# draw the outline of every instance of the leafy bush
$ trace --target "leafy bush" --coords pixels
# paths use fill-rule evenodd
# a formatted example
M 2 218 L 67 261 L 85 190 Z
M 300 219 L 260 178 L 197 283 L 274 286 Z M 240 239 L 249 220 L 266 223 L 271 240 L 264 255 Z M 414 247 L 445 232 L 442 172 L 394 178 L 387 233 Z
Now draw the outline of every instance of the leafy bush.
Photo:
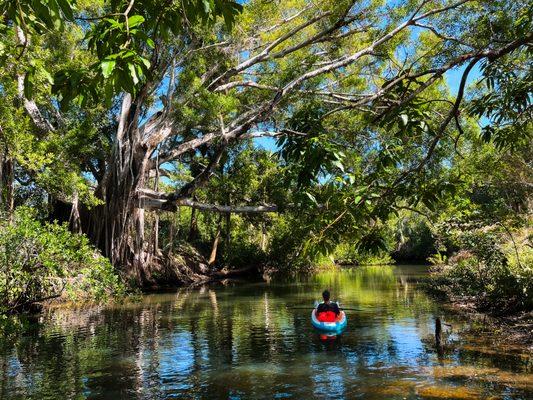
M 448 261 L 448 259 L 447 255 L 439 252 L 436 253 L 428 257 L 427 260 L 428 261 L 432 264 L 437 266 L 441 266 L 445 265 Z
M 93 251 L 93 254 L 87 253 L 92 259 L 86 258 L 86 266 L 80 269 L 77 275 L 70 278 L 66 286 L 66 293 L 69 300 L 86 301 L 93 301 L 98 302 L 103 301 L 112 297 L 118 298 L 125 295 L 126 288 L 120 277 L 115 271 L 108 259 L 94 252 L 95 251 L 89 248 L 86 250 Z
M 394 229 L 395 233 L 396 248 L 391 255 L 395 260 L 405 262 L 425 262 L 428 257 L 436 251 L 436 244 L 432 232 L 425 219 L 413 213 L 405 217 L 399 218 Z
M 495 312 L 533 310 L 533 249 L 526 243 L 510 239 L 506 240 L 503 233 L 485 228 L 471 230 L 458 234 L 456 238 L 461 250 L 449 259 L 448 264 L 437 268 L 433 277 L 432 286 L 452 297 L 473 297 L 480 309 L 489 309 Z
M 38 221 L 35 209 L 20 206 L 15 212 L 11 221 L 4 218 L 0 224 L 0 290 L 2 294 L 0 302 L 0 314 L 31 309 L 35 303 L 64 295 L 73 300 L 93 300 L 98 301 L 110 296 L 121 295 L 125 292 L 124 286 L 107 259 L 103 257 L 91 246 L 85 236 L 71 233 L 66 226 L 53 223 L 42 223 Z
M 353 244 L 343 243 L 338 245 L 333 254 L 334 258 L 337 262 L 356 265 L 385 265 L 394 264 L 394 260 L 389 255 L 388 251 L 382 249 L 378 249 L 374 251 L 363 250 L 359 249 L 357 245 Z
M 285 215 L 283 217 L 277 218 L 270 232 L 271 236 L 270 245 L 268 251 L 268 260 L 269 266 L 281 272 L 292 273 L 307 271 L 311 270 L 315 265 L 315 260 L 304 251 L 304 246 L 308 233 L 305 228 L 299 222 L 297 216 Z

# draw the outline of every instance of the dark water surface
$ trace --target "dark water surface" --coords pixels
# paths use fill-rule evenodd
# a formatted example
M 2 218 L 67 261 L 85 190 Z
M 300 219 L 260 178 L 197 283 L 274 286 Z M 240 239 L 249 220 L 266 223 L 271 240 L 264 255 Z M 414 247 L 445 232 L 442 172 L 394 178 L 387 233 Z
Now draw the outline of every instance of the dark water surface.
M 466 323 L 447 315 L 417 287 L 417 280 L 426 273 L 424 267 L 401 266 L 397 267 L 365 267 L 335 272 L 326 272 L 292 282 L 216 284 L 196 289 L 143 296 L 141 302 L 88 310 L 59 309 L 48 312 L 16 338 L 0 338 L 0 399 L 7 399 L 252 399 L 350 399 L 354 398 L 385 399 L 445 398 L 466 399 L 533 399 L 532 357 L 527 349 L 505 347 L 489 336 L 468 336 L 459 332 Z M 322 340 L 310 325 L 310 310 L 292 309 L 286 305 L 311 306 L 325 287 L 330 287 L 334 298 L 346 306 L 361 310 L 349 312 L 347 332 L 335 340 Z M 453 326 L 446 353 L 440 357 L 434 350 L 432 337 L 437 314 Z

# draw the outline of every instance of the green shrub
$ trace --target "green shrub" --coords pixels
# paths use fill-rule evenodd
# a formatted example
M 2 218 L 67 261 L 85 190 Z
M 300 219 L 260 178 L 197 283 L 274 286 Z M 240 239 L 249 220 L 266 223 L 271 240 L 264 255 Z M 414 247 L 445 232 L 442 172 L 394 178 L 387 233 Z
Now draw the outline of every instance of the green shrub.
M 91 260 L 87 260 L 86 266 L 80 269 L 77 275 L 70 278 L 66 286 L 66 293 L 69 300 L 76 301 L 82 301 L 99 302 L 113 298 L 119 298 L 124 296 L 126 292 L 126 288 L 123 282 L 112 266 L 108 259 L 96 253 Z
M 20 206 L 15 212 L 11 221 L 4 219 L 0 223 L 0 291 L 1 295 L 0 306 L 0 313 L 9 313 L 31 309 L 34 304 L 49 299 L 65 295 L 72 300 L 101 300 L 109 296 L 122 295 L 126 290 L 107 259 L 103 257 L 91 246 L 85 236 L 71 233 L 66 226 L 53 223 L 42 223 L 38 221 L 35 209 Z
M 286 215 L 276 219 L 270 231 L 270 244 L 268 250 L 268 266 L 273 268 L 278 271 L 289 274 L 295 274 L 312 270 L 320 262 L 321 254 L 317 257 L 313 257 L 304 251 L 305 242 L 308 237 L 308 233 L 304 226 L 299 222 L 297 217 L 292 215 Z
M 395 249 L 392 253 L 392 256 L 395 260 L 403 262 L 425 262 L 429 256 L 436 251 L 436 243 L 432 232 L 426 220 L 419 215 L 413 213 L 405 217 L 401 218 L 396 222 L 396 226 L 394 231 L 395 235 Z
M 360 250 L 355 244 L 341 243 L 343 244 L 338 245 L 333 254 L 334 259 L 338 262 L 356 265 L 387 265 L 394 264 L 394 261 L 387 251 L 382 249 L 378 249 L 373 252 Z
M 527 244 L 514 242 L 508 239 L 501 232 L 484 229 L 476 229 L 458 234 L 456 240 L 462 250 L 449 259 L 448 264 L 437 268 L 433 277 L 432 286 L 452 296 L 468 296 L 474 299 L 480 309 L 489 309 L 496 312 L 533 310 L 533 249 Z

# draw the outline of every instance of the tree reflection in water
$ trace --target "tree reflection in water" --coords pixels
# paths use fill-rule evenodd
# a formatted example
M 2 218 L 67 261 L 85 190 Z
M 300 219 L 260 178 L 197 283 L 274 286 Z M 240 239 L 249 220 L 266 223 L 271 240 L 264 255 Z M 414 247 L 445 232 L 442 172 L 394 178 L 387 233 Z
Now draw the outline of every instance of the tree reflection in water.
M 434 315 L 443 315 L 457 327 L 462 325 L 444 312 L 417 287 L 417 280 L 425 274 L 424 267 L 361 267 L 348 270 L 327 272 L 291 281 L 263 283 L 234 283 L 218 284 L 170 293 L 145 295 L 140 302 L 84 310 L 62 309 L 51 310 L 17 334 L 0 339 L 1 372 L 0 395 L 1 399 L 89 398 L 93 399 L 124 398 L 152 399 L 176 397 L 193 398 L 349 398 L 360 396 L 367 398 L 416 398 L 421 396 L 469 398 L 505 395 L 507 399 L 532 396 L 530 353 L 525 349 L 505 349 L 492 346 L 490 352 L 474 338 L 459 335 L 442 360 L 438 358 L 432 346 Z M 343 305 L 361 310 L 348 313 L 348 327 L 342 335 L 333 339 L 320 337 L 311 326 L 309 317 L 313 303 L 326 286 Z M 291 309 L 287 305 L 309 306 L 309 310 Z

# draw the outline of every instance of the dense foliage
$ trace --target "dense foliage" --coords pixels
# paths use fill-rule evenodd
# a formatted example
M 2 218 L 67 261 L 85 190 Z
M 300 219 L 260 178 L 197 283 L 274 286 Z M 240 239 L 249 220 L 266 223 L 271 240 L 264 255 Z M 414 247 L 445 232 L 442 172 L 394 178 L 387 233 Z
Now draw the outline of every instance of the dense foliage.
M 429 259 L 436 265 L 435 277 L 431 285 L 436 291 L 449 297 L 470 302 L 479 308 L 500 313 L 516 310 L 531 310 L 533 306 L 533 237 L 531 233 L 531 181 L 532 172 L 531 157 L 532 147 L 530 142 L 520 146 L 515 146 L 512 151 L 496 151 L 492 146 L 482 145 L 479 151 L 470 155 L 467 166 L 463 160 L 458 166 L 462 168 L 466 184 L 461 192 L 448 205 L 447 209 L 436 216 L 433 234 L 437 241 L 437 253 Z
M 125 292 L 125 287 L 107 259 L 99 254 L 89 243 L 85 236 L 70 233 L 67 226 L 54 223 L 41 223 L 34 209 L 22 207 L 16 209 L 11 221 L 4 219 L 0 225 L 0 294 L 1 292 L 0 313 L 11 313 L 23 310 L 31 310 L 35 303 L 63 296 L 68 299 L 79 303 L 85 301 L 99 301 L 122 296 Z
M 533 8 L 528 3 L 487 0 L 323 1 L 141 0 L 0 0 L 0 200 L 7 217 L 3 231 L 18 230 L 16 208 L 29 204 L 46 217 L 68 223 L 71 231 L 84 234 L 125 278 L 140 285 L 154 285 L 165 268 L 177 268 L 192 279 L 208 279 L 224 266 L 243 267 L 257 266 L 286 273 L 335 262 L 366 263 L 432 259 L 439 262 L 468 246 L 447 228 L 472 224 L 481 232 L 501 223 L 507 235 L 496 235 L 490 243 L 499 248 L 517 233 L 529 239 L 515 245 L 519 252 L 530 246 L 528 228 L 531 197 L 532 81 L 531 70 Z M 513 263 L 511 255 L 499 250 L 500 259 L 472 253 L 471 265 L 483 264 L 494 278 L 468 290 L 499 286 L 487 299 L 525 290 L 526 298 L 517 298 L 516 305 L 528 307 L 530 285 L 517 275 L 529 277 L 527 270 L 501 272 Z M 64 262 L 55 261 L 41 273 L 51 281 L 33 289 L 32 299 L 48 298 L 57 291 L 51 280 L 65 277 Z M 192 244 L 205 256 L 205 265 L 188 272 L 176 264 L 176 253 Z M 515 275 L 516 284 L 495 275 Z M 54 228 L 53 236 L 67 235 L 63 228 Z M 45 246 L 37 252 L 48 258 Z M 84 271 L 90 277 L 95 266 Z
M 531 267 L 533 260 L 533 251 L 528 242 L 530 238 L 525 238 L 518 236 L 505 239 L 508 234 L 494 226 L 490 232 L 485 229 L 471 229 L 463 227 L 460 232 L 455 233 L 456 246 L 462 250 L 455 254 L 443 265 L 437 265 L 435 275 L 431 283 L 432 288 L 452 298 L 473 302 L 478 308 L 503 313 L 510 311 L 529 310 L 533 309 L 533 271 Z

